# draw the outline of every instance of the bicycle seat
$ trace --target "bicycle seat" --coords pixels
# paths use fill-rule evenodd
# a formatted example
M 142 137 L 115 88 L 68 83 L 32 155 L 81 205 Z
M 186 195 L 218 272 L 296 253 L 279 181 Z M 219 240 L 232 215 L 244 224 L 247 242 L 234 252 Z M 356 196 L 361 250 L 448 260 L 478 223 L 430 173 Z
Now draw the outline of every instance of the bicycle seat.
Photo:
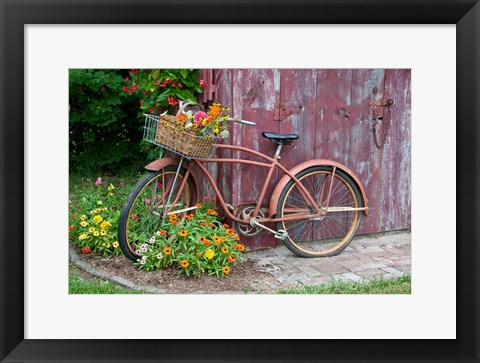
M 278 144 L 284 144 L 288 145 L 292 143 L 294 139 L 295 140 L 299 138 L 299 135 L 295 134 L 280 134 L 268 132 L 262 132 L 262 136 L 269 139 L 271 141 Z

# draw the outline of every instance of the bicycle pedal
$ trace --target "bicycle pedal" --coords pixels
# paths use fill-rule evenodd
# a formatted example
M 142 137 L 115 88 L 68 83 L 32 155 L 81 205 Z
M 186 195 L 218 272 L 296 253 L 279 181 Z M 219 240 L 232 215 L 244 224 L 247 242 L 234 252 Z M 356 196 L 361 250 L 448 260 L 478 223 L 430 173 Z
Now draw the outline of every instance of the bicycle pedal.
M 274 237 L 278 239 L 285 240 L 285 237 L 286 239 L 288 235 L 286 231 L 284 230 L 279 230 L 275 232 Z

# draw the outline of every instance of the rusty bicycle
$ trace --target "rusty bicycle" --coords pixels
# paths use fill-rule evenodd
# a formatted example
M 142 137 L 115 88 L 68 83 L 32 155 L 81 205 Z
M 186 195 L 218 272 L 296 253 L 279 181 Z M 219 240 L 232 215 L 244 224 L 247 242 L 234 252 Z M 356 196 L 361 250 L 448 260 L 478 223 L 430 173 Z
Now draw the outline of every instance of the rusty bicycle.
M 161 157 L 145 166 L 148 171 L 138 182 L 128 197 L 122 209 L 119 221 L 119 242 L 125 256 L 133 261 L 137 260 L 136 249 L 145 242 L 145 236 L 150 236 L 157 231 L 168 215 L 185 213 L 195 209 L 200 195 L 194 169 L 206 178 L 214 190 L 218 204 L 228 218 L 233 221 L 237 230 L 241 235 L 252 236 L 263 230 L 270 232 L 276 238 L 281 240 L 290 251 L 301 257 L 319 257 L 336 255 L 348 246 L 358 228 L 362 215 L 368 215 L 368 207 L 365 191 L 357 176 L 345 166 L 335 161 L 323 159 L 307 160 L 288 170 L 280 163 L 282 148 L 298 139 L 300 135 L 262 132 L 262 136 L 276 144 L 276 151 L 272 157 L 246 147 L 215 143 L 209 146 L 206 154 L 203 146 L 185 153 L 163 142 L 159 143 L 157 137 L 159 118 L 152 115 L 145 115 L 144 139 L 176 153 L 171 157 Z M 258 199 L 248 207 L 231 205 L 226 200 L 207 167 L 208 163 L 239 163 L 258 168 L 266 168 L 268 172 Z M 283 172 L 270 197 L 268 206 L 262 204 L 274 172 L 279 169 Z M 236 151 L 256 157 L 259 161 L 242 158 L 228 158 L 223 155 L 226 150 Z M 228 121 L 250 126 L 256 126 L 255 122 L 231 118 Z

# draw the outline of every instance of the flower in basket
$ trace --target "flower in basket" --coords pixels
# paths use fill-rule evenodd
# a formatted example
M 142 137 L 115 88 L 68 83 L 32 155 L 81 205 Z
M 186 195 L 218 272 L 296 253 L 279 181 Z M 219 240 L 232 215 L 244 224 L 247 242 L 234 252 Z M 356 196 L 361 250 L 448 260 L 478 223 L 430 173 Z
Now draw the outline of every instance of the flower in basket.
M 200 111 L 194 112 L 190 111 L 179 114 L 177 118 L 177 126 L 181 129 L 200 137 L 204 137 L 208 139 L 213 138 L 226 138 L 230 135 L 227 129 L 226 120 L 231 117 L 226 113 L 231 109 L 227 108 L 222 108 L 220 103 L 215 103 L 209 107 L 208 112 Z

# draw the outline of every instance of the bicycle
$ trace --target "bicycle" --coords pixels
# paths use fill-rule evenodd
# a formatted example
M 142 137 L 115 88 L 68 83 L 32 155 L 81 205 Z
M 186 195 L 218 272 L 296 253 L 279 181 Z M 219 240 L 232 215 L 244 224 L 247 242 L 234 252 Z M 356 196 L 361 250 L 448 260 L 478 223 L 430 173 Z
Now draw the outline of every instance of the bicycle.
M 207 156 L 197 157 L 195 151 L 186 153 L 165 143 L 160 144 L 155 138 L 159 121 L 158 116 L 146 115 L 144 139 L 176 153 L 178 157 L 161 157 L 145 166 L 149 172 L 139 180 L 127 199 L 122 209 L 119 221 L 119 242 L 122 250 L 126 257 L 133 261 L 137 260 L 136 251 L 139 245 L 145 243 L 144 236 L 150 236 L 158 230 L 166 217 L 172 214 L 181 214 L 194 210 L 199 197 L 197 180 L 192 171 L 196 167 L 206 178 L 212 186 L 219 204 L 226 216 L 236 224 L 236 228 L 241 235 L 254 236 L 262 230 L 266 230 L 282 241 L 289 250 L 301 257 L 320 257 L 337 255 L 348 246 L 358 228 L 362 215 L 368 216 L 368 209 L 365 191 L 357 176 L 345 166 L 332 160 L 318 159 L 305 161 L 288 170 L 279 162 L 283 146 L 291 144 L 300 137 L 296 134 L 281 134 L 262 131 L 262 136 L 277 144 L 275 153 L 272 158 L 260 152 L 245 147 L 215 143 L 211 145 Z M 205 164 L 222 162 L 229 163 L 239 163 L 255 167 L 267 168 L 269 170 L 257 201 L 247 206 L 243 204 L 236 206 L 227 203 Z M 263 160 L 259 161 L 236 158 L 213 157 L 216 150 L 230 150 L 250 154 Z M 267 206 L 261 205 L 275 169 L 280 169 L 284 174 L 275 187 L 270 197 L 270 202 Z M 245 125 L 256 126 L 254 122 L 232 118 L 227 120 Z M 198 155 L 206 155 L 201 146 Z M 264 225 L 273 223 L 274 229 Z

